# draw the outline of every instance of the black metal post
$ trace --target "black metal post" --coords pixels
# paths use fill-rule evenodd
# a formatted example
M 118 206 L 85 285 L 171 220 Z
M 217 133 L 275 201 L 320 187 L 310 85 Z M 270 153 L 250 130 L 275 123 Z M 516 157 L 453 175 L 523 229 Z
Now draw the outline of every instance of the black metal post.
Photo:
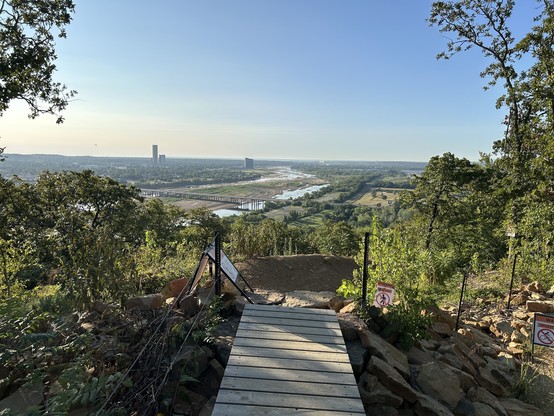
M 510 308 L 512 292 L 514 280 L 516 263 L 517 257 L 517 253 L 515 253 L 514 256 L 512 268 L 511 279 L 509 292 L 507 306 L 507 310 L 511 309 Z
M 465 271 L 463 275 L 463 280 L 461 292 L 460 297 L 456 322 L 456 323 L 455 329 L 456 333 L 459 327 L 459 322 L 462 309 L 463 296 L 464 294 L 466 284 L 467 276 L 468 275 Z
M 221 293 L 221 243 L 220 232 L 216 230 L 215 237 L 215 295 L 220 297 Z
M 368 269 L 368 261 L 369 239 L 369 232 L 365 232 L 364 245 L 364 262 L 363 271 L 362 294 L 362 302 L 365 307 L 367 300 L 367 291 Z

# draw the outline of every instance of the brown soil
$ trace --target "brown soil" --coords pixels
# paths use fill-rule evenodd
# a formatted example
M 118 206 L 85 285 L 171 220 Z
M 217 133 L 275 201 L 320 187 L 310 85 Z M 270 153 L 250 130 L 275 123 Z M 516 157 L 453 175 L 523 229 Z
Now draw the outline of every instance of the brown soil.
M 260 289 L 273 290 L 280 292 L 288 292 L 296 290 L 323 291 L 335 291 L 341 284 L 343 279 L 351 279 L 353 270 L 357 267 L 355 262 L 349 258 L 313 254 L 313 255 L 279 256 L 265 257 L 252 259 L 236 264 L 237 268 L 252 287 Z

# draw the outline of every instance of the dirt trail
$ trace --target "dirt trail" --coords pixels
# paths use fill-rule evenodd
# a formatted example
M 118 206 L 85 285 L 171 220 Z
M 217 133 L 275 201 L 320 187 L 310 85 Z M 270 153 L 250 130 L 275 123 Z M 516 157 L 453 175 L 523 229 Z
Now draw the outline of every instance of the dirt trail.
M 235 264 L 238 269 L 252 287 L 261 289 L 274 290 L 282 293 L 297 290 L 322 291 L 335 291 L 341 284 L 343 279 L 351 279 L 353 270 L 357 267 L 355 262 L 349 258 L 314 254 L 312 255 L 280 256 L 263 257 L 252 259 Z

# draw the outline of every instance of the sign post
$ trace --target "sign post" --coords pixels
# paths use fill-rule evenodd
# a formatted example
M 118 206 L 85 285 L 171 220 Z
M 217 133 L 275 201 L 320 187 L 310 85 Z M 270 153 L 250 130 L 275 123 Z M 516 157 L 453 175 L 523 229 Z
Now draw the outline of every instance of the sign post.
M 534 346 L 537 345 L 554 348 L 554 315 L 548 314 L 535 313 L 534 317 L 533 332 L 532 355 L 532 360 L 534 357 Z
M 364 245 L 364 261 L 363 270 L 362 293 L 362 303 L 364 307 L 365 307 L 367 300 L 367 291 L 368 269 L 368 260 L 369 238 L 369 232 L 365 232 Z
M 379 308 L 383 308 L 390 305 L 393 301 L 394 297 L 395 287 L 394 285 L 382 282 L 377 282 L 377 289 L 376 294 L 374 300 L 374 306 Z

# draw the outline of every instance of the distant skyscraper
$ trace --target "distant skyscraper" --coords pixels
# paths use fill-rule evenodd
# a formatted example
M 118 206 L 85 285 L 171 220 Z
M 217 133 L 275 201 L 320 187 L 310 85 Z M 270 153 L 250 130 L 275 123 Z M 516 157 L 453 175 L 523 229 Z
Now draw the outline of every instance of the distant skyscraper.
M 152 161 L 154 164 L 158 164 L 158 145 L 152 145 Z
M 244 168 L 247 169 L 254 169 L 254 160 L 250 158 L 245 158 L 244 161 Z
M 165 154 L 160 154 L 159 157 L 159 164 L 165 164 L 166 156 Z

